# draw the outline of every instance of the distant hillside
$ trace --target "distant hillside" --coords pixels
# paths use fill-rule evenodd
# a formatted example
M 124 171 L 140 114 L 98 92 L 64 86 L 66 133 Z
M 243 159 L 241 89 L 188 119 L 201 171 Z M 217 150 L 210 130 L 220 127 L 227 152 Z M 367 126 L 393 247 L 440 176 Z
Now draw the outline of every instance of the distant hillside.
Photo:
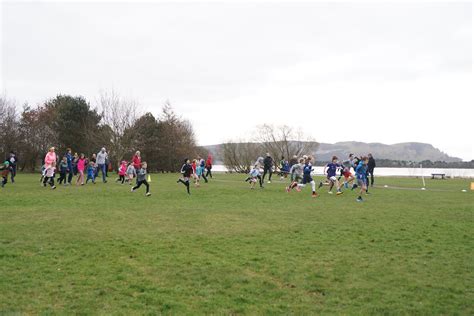
M 429 144 L 412 142 L 389 145 L 380 143 L 371 143 L 355 142 L 339 142 L 334 144 L 320 143 L 319 147 L 315 154 L 318 161 L 329 161 L 334 154 L 341 158 L 346 157 L 349 153 L 353 153 L 359 155 L 370 153 L 377 159 L 385 159 L 398 160 L 415 161 L 417 162 L 426 160 L 452 162 L 459 162 L 463 160 L 456 157 L 452 157 Z M 209 146 L 202 146 L 208 151 L 212 152 L 216 164 L 221 163 L 222 159 L 221 154 L 220 145 L 211 145 Z
M 318 160 L 330 160 L 331 156 L 335 155 L 339 157 L 345 157 L 349 153 L 353 153 L 357 155 L 371 153 L 375 158 L 384 159 L 415 161 L 420 161 L 429 160 L 434 161 L 457 162 L 462 161 L 462 159 L 456 157 L 452 157 L 429 144 L 412 142 L 389 145 L 378 143 L 348 142 L 339 142 L 334 144 L 321 143 L 316 153 Z

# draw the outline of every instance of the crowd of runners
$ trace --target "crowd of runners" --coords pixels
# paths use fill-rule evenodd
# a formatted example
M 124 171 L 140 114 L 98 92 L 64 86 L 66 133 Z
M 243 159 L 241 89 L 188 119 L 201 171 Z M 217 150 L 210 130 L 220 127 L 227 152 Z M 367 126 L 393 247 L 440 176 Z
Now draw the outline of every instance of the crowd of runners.
M 316 190 L 324 186 L 329 186 L 328 194 L 333 194 L 333 189 L 336 188 L 336 195 L 342 194 L 344 189 L 348 189 L 353 190 L 359 187 L 359 193 L 357 201 L 363 201 L 362 194 L 369 194 L 368 189 L 370 176 L 370 185 L 373 186 L 374 182 L 374 178 L 375 160 L 371 154 L 364 156 L 358 157 L 351 153 L 346 160 L 340 161 L 338 157 L 333 156 L 332 161 L 325 166 L 323 173 L 327 179 L 319 182 L 318 188 L 316 188 L 316 183 L 313 178 L 314 171 L 313 164 L 313 158 L 305 154 L 301 157 L 293 156 L 289 161 L 282 157 L 277 167 L 273 159 L 268 152 L 265 157 L 259 157 L 253 166 L 248 176 L 245 181 L 250 183 L 250 188 L 255 189 L 257 182 L 261 188 L 264 188 L 265 177 L 268 173 L 268 183 L 271 183 L 272 175 L 276 170 L 281 180 L 290 177 L 290 184 L 285 188 L 288 193 L 294 189 L 299 191 L 308 185 L 311 185 L 312 197 L 318 197 Z
M 323 173 L 326 178 L 317 185 L 313 177 L 315 171 L 313 167 L 313 158 L 307 154 L 300 157 L 294 156 L 289 160 L 282 156 L 277 164 L 268 152 L 264 157 L 259 157 L 253 165 L 245 181 L 250 183 L 250 188 L 254 190 L 258 182 L 259 188 L 264 188 L 265 179 L 268 175 L 268 185 L 272 180 L 272 176 L 275 172 L 283 182 L 289 178 L 289 185 L 285 188 L 288 193 L 293 190 L 300 191 L 307 186 L 311 187 L 312 197 L 319 197 L 316 191 L 328 185 L 328 193 L 332 195 L 334 188 L 337 196 L 343 194 L 344 190 L 354 190 L 358 188 L 358 193 L 357 201 L 362 201 L 362 194 L 369 194 L 368 187 L 374 185 L 374 175 L 375 161 L 372 155 L 358 157 L 350 153 L 347 159 L 340 161 L 338 157 L 333 156 L 332 161 L 325 166 Z M 56 153 L 55 147 L 51 147 L 45 156 L 43 161 L 40 180 L 41 186 L 57 189 L 56 185 L 78 185 L 95 184 L 100 174 L 103 184 L 108 182 L 109 173 L 112 169 L 106 148 L 102 148 L 98 153 L 94 153 L 88 157 L 81 153 L 72 154 L 72 150 L 68 148 L 62 157 Z M 147 171 L 147 162 L 142 160 L 140 151 L 136 151 L 129 161 L 122 160 L 117 169 L 118 178 L 114 181 L 123 185 L 128 184 L 132 186 L 130 190 L 133 192 L 144 185 L 146 189 L 145 195 L 150 197 L 150 176 Z M 202 182 L 207 183 L 212 176 L 212 157 L 210 153 L 206 159 L 198 156 L 194 159 L 184 159 L 183 164 L 180 170 L 181 176 L 177 181 L 185 186 L 187 194 L 191 194 L 191 182 L 196 187 L 200 187 Z M 14 152 L 10 152 L 9 156 L 0 168 L 2 177 L 1 187 L 7 185 L 9 174 L 12 183 L 14 183 L 17 169 L 18 158 Z

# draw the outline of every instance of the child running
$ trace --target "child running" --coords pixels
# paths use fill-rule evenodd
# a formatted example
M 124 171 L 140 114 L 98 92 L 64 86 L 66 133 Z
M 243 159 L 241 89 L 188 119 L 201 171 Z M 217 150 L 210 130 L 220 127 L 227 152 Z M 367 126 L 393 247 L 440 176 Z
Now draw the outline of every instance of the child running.
M 1 174 L 2 178 L 1 187 L 4 188 L 8 181 L 8 177 L 10 170 L 10 163 L 9 161 L 5 161 L 2 167 L 0 167 L 0 169 L 2 172 Z
M 87 174 L 86 185 L 90 179 L 93 184 L 97 183 L 95 182 L 96 174 L 99 174 L 95 172 L 97 168 L 96 166 L 96 163 L 92 161 L 91 160 L 88 164 L 87 170 Z
M 263 182 L 260 170 L 261 168 L 261 166 L 258 160 L 257 161 L 254 165 L 254 166 L 249 173 L 249 176 L 243 181 L 247 182 L 252 180 L 252 176 L 251 175 L 252 170 L 256 170 L 259 172 L 255 172 L 256 176 L 257 180 L 258 178 L 260 188 L 263 189 Z
M 296 188 L 297 192 L 298 191 L 302 190 L 298 187 L 298 185 L 303 179 L 304 160 L 303 158 L 300 158 L 298 162 L 291 167 L 290 172 L 291 181 L 290 185 L 286 188 L 286 191 L 290 193 L 291 189 Z
M 56 187 L 54 184 L 54 179 L 56 167 L 56 163 L 54 161 L 50 163 L 52 164 L 47 165 L 43 182 L 43 186 L 46 187 L 46 184 L 49 183 L 49 184 L 53 190 L 57 188 Z
M 81 153 L 77 161 L 78 179 L 77 177 L 76 185 L 84 185 L 84 174 L 86 162 L 85 155 L 82 153 Z
M 249 174 L 249 180 L 245 180 L 250 182 L 250 189 L 255 189 L 255 185 L 260 175 L 260 172 L 258 166 L 255 165 L 252 169 Z
M 341 168 L 341 165 L 338 164 L 338 158 L 335 156 L 332 157 L 332 162 L 327 164 L 324 170 L 324 173 L 327 174 L 327 178 L 329 182 L 330 187 L 328 193 L 332 195 L 332 189 L 335 184 L 337 191 L 336 195 L 339 195 L 343 193 L 341 190 L 341 186 L 336 176 L 337 172 L 337 170 Z
M 352 166 L 355 173 L 355 171 L 359 164 L 361 160 L 357 157 L 352 154 L 351 153 L 352 157 L 350 157 Z M 354 183 L 351 189 L 351 191 L 358 187 L 358 184 L 356 183 Z
M 311 157 L 307 157 L 303 169 L 303 180 L 301 184 L 297 184 L 299 188 L 300 187 L 305 187 L 307 183 L 311 183 L 312 193 L 312 197 L 315 198 L 319 196 L 316 192 L 316 185 L 311 175 L 311 173 L 313 170 L 311 161 Z
M 196 159 L 193 159 L 192 164 L 191 162 L 192 173 L 193 181 L 197 188 L 198 187 L 200 186 L 200 180 L 198 176 L 197 175 L 197 164 Z
M 59 168 L 60 176 L 58 180 L 58 184 L 60 184 L 64 183 L 64 185 L 67 185 L 67 181 L 66 177 L 69 169 L 68 168 L 68 159 L 65 155 L 60 163 Z
M 125 180 L 125 176 L 127 171 L 127 163 L 126 161 L 122 161 L 118 171 L 119 178 L 116 181 L 116 182 L 121 181 L 122 186 L 123 185 Z
M 353 184 L 354 179 L 355 179 L 352 173 L 351 172 L 352 162 L 352 158 L 353 157 L 349 156 L 349 159 L 342 162 L 342 168 L 341 173 L 344 178 L 344 182 L 343 184 L 345 188 L 349 188 L 349 184 Z M 337 179 L 340 180 L 341 176 Z
M 192 174 L 193 170 L 191 165 L 189 159 L 186 158 L 180 172 L 182 176 L 182 178 L 178 179 L 177 183 L 181 183 L 186 186 L 187 192 L 190 196 L 190 178 Z
M 136 170 L 132 162 L 129 162 L 126 170 L 127 180 L 130 186 L 131 185 L 132 185 L 133 178 L 136 176 Z
M 197 170 L 197 175 L 200 180 L 201 176 L 204 180 L 206 184 L 207 182 L 208 184 L 208 180 L 205 174 L 205 167 L 206 163 L 204 159 L 203 159 L 199 156 L 198 155 L 197 163 L 196 172 Z
M 368 158 L 363 156 L 355 170 L 358 184 L 360 186 L 360 190 L 358 198 L 356 200 L 357 202 L 361 202 L 363 201 L 362 197 L 362 193 L 367 191 L 367 168 Z
M 141 164 L 141 168 L 139 170 L 137 174 L 137 185 L 131 188 L 131 192 L 133 192 L 137 189 L 143 184 L 145 185 L 146 189 L 145 197 L 146 196 L 150 196 L 151 194 L 149 191 L 149 184 L 146 179 L 147 171 L 147 164 L 146 162 L 142 162 Z

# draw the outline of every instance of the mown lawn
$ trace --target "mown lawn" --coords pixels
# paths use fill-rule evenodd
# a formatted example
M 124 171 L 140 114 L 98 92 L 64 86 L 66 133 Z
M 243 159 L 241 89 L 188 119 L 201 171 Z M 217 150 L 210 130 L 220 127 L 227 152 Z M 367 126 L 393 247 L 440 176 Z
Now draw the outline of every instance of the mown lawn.
M 309 189 L 288 194 L 284 190 L 284 183 L 277 180 L 265 188 L 251 191 L 241 175 L 219 175 L 187 197 L 184 186 L 176 183 L 177 175 L 152 175 L 151 197 L 144 197 L 144 188 L 131 194 L 129 187 L 113 183 L 58 188 L 54 191 L 39 186 L 38 176 L 20 174 L 14 186 L 10 183 L 0 191 L 0 313 L 119 314 L 354 314 L 474 314 L 474 191 L 469 190 L 470 180 L 427 180 L 427 191 L 420 191 L 421 179 L 377 178 L 378 185 L 363 203 L 357 203 L 355 192 L 346 191 L 342 196 L 329 195 L 321 188 L 319 198 L 312 200 Z

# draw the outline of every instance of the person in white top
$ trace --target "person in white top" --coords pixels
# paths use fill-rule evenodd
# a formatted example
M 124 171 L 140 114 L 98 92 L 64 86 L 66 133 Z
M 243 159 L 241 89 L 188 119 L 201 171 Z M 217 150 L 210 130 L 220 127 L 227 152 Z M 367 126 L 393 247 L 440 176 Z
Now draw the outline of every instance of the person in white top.
M 108 157 L 108 155 L 105 148 L 103 147 L 99 153 L 98 153 L 96 158 L 96 162 L 98 166 L 98 169 L 97 176 L 100 170 L 102 173 L 103 183 L 107 183 L 106 176 L 106 167 L 107 169 L 106 161 Z

